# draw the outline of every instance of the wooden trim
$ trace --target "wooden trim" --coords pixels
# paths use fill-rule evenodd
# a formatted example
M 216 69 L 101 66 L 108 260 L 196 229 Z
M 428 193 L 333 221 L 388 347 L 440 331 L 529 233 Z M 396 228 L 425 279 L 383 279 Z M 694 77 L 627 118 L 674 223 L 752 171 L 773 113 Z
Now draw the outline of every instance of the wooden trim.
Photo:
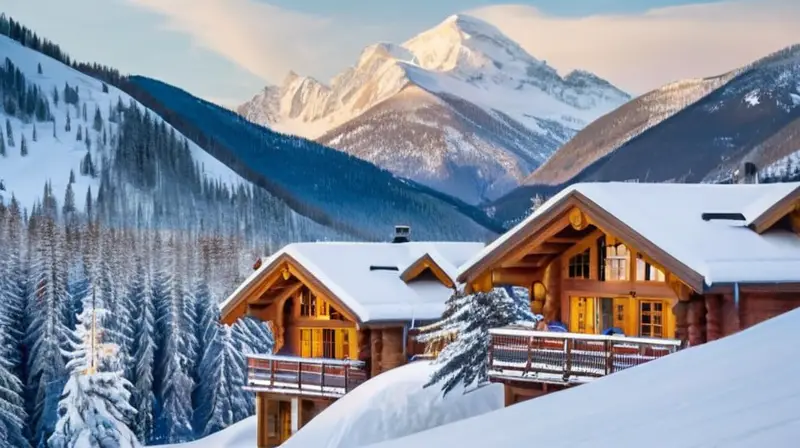
M 405 282 L 408 283 L 417 277 L 425 271 L 425 269 L 430 269 L 433 274 L 446 286 L 451 289 L 456 287 L 453 281 L 446 273 L 443 268 L 436 263 L 430 255 L 426 253 L 405 269 L 400 275 L 401 279 Z
M 356 329 L 356 324 L 348 321 L 334 320 L 324 320 L 308 318 L 299 318 L 292 321 L 292 326 L 298 328 L 331 329 Z
M 355 312 L 342 302 L 342 300 L 331 291 L 327 286 L 314 276 L 303 266 L 292 257 L 287 255 L 288 268 L 290 273 L 302 282 L 315 294 L 322 297 L 330 302 L 336 304 L 336 308 L 349 320 L 356 323 L 361 323 Z
M 656 282 L 628 282 L 624 281 L 614 282 L 608 282 L 596 280 L 578 279 L 565 279 L 562 280 L 562 287 L 568 296 L 597 297 L 611 297 L 630 296 L 636 298 L 644 298 L 673 299 L 677 298 L 675 292 L 664 283 Z
M 514 260 L 515 256 L 520 258 L 533 246 L 542 244 L 550 237 L 554 237 L 557 232 L 552 232 L 552 227 L 559 226 L 559 230 L 569 224 L 569 212 L 574 207 L 581 209 L 587 216 L 590 222 L 604 232 L 622 239 L 633 249 L 648 254 L 668 271 L 675 274 L 696 291 L 702 291 L 704 286 L 704 278 L 699 274 L 651 242 L 582 194 L 577 191 L 573 191 L 548 208 L 546 212 L 536 217 L 520 228 L 506 240 L 459 276 L 458 281 L 471 283 L 502 260 Z
M 288 269 L 289 273 L 295 277 L 315 294 L 335 304 L 337 309 L 349 320 L 358 324 L 362 323 L 355 312 L 343 303 L 341 299 L 337 296 L 323 283 L 316 278 L 301 264 L 288 254 L 284 253 L 277 257 L 267 266 L 262 267 L 263 271 L 250 281 L 250 285 L 246 287 L 221 310 L 223 322 L 232 321 L 232 312 L 240 309 L 242 303 L 253 297 L 253 292 L 260 292 L 255 297 L 262 295 L 283 275 L 283 270 Z M 246 306 L 241 311 L 246 313 Z
M 608 234 L 616 236 L 632 246 L 638 251 L 646 253 L 660 264 L 664 266 L 666 270 L 676 275 L 696 291 L 702 291 L 704 286 L 704 278 L 698 273 L 641 235 L 626 224 L 607 212 L 598 205 L 579 192 L 573 192 L 574 196 L 585 209 L 593 224 Z
M 227 322 L 231 313 L 241 308 L 245 298 L 252 296 L 253 291 L 266 284 L 269 285 L 273 284 L 279 277 L 280 272 L 275 269 L 276 266 L 280 266 L 285 260 L 287 254 L 282 254 L 271 261 L 269 265 L 260 267 L 261 271 L 251 280 L 249 285 L 244 288 L 223 307 L 221 311 L 222 320 Z M 246 306 L 243 306 L 242 313 L 246 312 Z M 274 275 L 275 279 L 269 278 L 270 274 Z M 267 281 L 263 282 L 264 277 L 267 277 Z
M 800 187 L 797 187 L 770 207 L 760 215 L 751 221 L 749 227 L 760 234 L 764 232 L 770 228 L 782 218 L 793 211 L 797 206 L 796 202 L 800 201 Z

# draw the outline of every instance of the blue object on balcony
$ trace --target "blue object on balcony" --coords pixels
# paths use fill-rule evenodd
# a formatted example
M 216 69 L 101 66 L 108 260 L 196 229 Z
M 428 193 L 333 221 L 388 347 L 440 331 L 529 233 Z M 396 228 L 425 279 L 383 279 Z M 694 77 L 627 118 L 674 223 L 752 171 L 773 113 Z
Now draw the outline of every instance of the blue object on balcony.
M 559 321 L 553 321 L 548 324 L 548 331 L 561 332 L 568 332 L 567 328 L 564 323 L 563 323 Z
M 602 334 L 605 335 L 620 335 L 625 336 L 624 331 L 617 327 L 610 327 L 605 330 L 604 330 Z

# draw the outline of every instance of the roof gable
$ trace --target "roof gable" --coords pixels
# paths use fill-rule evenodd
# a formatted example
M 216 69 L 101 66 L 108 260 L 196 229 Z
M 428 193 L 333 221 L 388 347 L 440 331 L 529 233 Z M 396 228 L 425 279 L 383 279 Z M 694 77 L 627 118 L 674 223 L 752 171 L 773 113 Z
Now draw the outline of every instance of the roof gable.
M 439 318 L 444 309 L 444 302 L 452 295 L 452 289 L 441 282 L 421 280 L 407 283 L 401 277 L 401 272 L 431 253 L 436 254 L 428 257 L 435 265 L 458 266 L 483 247 L 482 243 L 371 243 L 335 243 L 319 242 L 290 244 L 271 257 L 255 272 L 221 305 L 223 313 L 236 307 L 254 285 L 264 280 L 282 261 L 291 260 L 307 279 L 326 294 L 340 302 L 344 309 L 350 310 L 359 323 L 386 321 L 429 320 Z M 455 272 L 455 267 L 449 267 L 451 272 Z M 372 269 L 377 266 L 382 269 Z M 387 269 L 393 267 L 398 270 Z
M 757 216 L 798 188 L 800 184 L 726 185 L 694 184 L 645 184 L 613 183 L 575 184 L 560 192 L 513 229 L 488 246 L 460 269 L 458 280 L 463 281 L 475 274 L 476 267 L 489 264 L 537 229 L 573 205 L 583 206 L 592 219 L 603 218 L 606 222 L 599 222 L 599 227 L 612 226 L 622 230 L 605 229 L 632 242 L 696 289 L 714 283 L 745 282 L 792 282 L 800 280 L 800 237 L 787 232 L 773 230 L 760 235 L 747 226 L 749 221 L 703 221 L 702 213 L 741 213 L 747 218 Z

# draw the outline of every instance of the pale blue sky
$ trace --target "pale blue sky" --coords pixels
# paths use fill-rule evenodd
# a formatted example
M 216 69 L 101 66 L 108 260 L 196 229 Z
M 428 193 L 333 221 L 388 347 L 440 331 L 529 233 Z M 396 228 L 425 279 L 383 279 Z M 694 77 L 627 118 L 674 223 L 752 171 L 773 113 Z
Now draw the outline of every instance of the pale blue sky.
M 487 0 L 56 0 L 0 0 L 0 9 L 57 42 L 75 58 L 112 65 L 127 73 L 141 74 L 165 80 L 205 98 L 228 105 L 235 105 L 254 95 L 265 83 L 279 83 L 290 69 L 325 80 L 354 63 L 362 47 L 378 41 L 401 42 L 434 25 L 453 13 L 466 11 L 490 21 L 532 53 L 562 70 L 581 68 L 590 70 L 633 93 L 640 93 L 678 78 L 714 75 L 743 64 L 766 53 L 800 41 L 800 3 L 795 0 L 535 0 L 503 2 Z

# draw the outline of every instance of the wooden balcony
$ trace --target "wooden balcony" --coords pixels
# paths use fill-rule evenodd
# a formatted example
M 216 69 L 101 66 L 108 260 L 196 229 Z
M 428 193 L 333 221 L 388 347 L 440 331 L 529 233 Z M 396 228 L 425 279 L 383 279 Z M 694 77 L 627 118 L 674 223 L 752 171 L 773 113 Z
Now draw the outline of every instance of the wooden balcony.
M 489 362 L 489 374 L 492 381 L 505 382 L 531 382 L 555 384 L 580 384 L 672 354 L 681 348 L 680 340 L 595 335 L 559 332 L 544 332 L 513 328 L 490 329 Z
M 367 380 L 367 374 L 364 362 L 360 361 L 319 358 L 308 358 L 274 355 L 247 355 L 248 372 L 246 389 L 258 392 L 266 392 L 290 395 L 299 395 L 332 398 L 339 398 Z

